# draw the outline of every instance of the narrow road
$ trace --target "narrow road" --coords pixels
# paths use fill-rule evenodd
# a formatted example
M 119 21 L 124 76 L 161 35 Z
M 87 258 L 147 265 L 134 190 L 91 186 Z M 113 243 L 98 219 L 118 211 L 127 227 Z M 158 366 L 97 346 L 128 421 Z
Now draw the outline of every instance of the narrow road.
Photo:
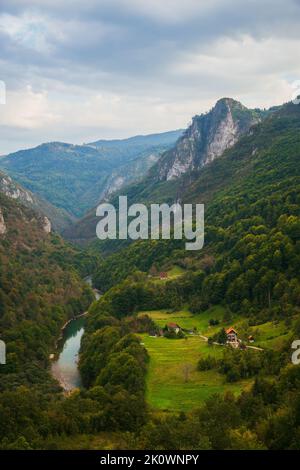
M 248 349 L 251 349 L 260 351 L 264 351 L 264 349 L 259 347 L 246 345 L 247 350 Z M 203 335 L 199 334 L 198 336 L 205 341 L 208 342 L 208 337 L 207 337 Z M 223 344 L 216 342 L 211 343 L 217 345 L 221 346 L 225 346 L 225 344 Z

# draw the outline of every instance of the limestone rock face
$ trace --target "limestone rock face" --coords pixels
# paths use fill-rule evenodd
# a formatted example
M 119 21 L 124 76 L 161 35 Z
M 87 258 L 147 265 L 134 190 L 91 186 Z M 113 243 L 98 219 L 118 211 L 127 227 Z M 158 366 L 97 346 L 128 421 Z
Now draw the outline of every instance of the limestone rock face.
M 0 191 L 8 197 L 14 199 L 18 200 L 22 203 L 26 204 L 32 204 L 34 203 L 32 195 L 29 191 L 27 191 L 19 185 L 14 182 L 11 178 L 10 176 L 1 173 L 0 176 Z
M 0 209 L 0 235 L 4 235 L 6 233 L 7 229 L 4 219 L 1 207 Z
M 46 234 L 51 233 L 51 223 L 49 219 L 45 216 L 43 219 L 42 224 L 43 229 Z
M 206 114 L 194 117 L 191 124 L 173 148 L 165 152 L 158 163 L 158 180 L 171 180 L 177 178 L 186 173 L 198 169 L 212 161 L 223 154 L 225 150 L 233 146 L 239 139 L 244 134 L 249 131 L 250 127 L 260 121 L 260 115 L 258 111 L 254 110 L 249 110 L 240 103 L 230 98 L 223 98 L 217 102 L 213 109 Z
M 17 201 L 23 205 L 32 209 L 41 216 L 46 215 L 51 222 L 53 229 L 59 232 L 70 226 L 74 219 L 67 214 L 67 212 L 59 208 L 53 206 L 38 195 L 25 188 L 6 174 L 0 171 L 0 192 L 9 198 Z

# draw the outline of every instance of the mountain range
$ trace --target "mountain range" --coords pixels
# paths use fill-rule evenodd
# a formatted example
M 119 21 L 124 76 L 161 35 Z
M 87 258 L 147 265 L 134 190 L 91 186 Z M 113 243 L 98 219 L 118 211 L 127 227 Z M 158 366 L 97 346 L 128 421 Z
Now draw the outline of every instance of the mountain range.
M 51 230 L 40 197 L 5 174 L 0 174 L 0 333 L 7 346 L 7 363 L 0 368 L 1 449 L 36 449 L 85 448 L 93 443 L 93 448 L 182 449 L 299 449 L 299 397 L 300 369 L 291 360 L 291 346 L 300 333 L 300 211 L 300 105 L 289 103 L 268 111 L 248 110 L 235 101 L 225 98 L 206 114 L 193 119 L 191 126 L 165 150 L 143 177 L 104 197 L 114 204 L 120 194 L 127 194 L 130 202 L 205 203 L 205 242 L 202 250 L 188 252 L 183 240 L 138 240 L 131 242 L 95 240 L 95 209 L 62 233 L 70 239 L 90 244 L 83 248 L 76 247 Z M 47 152 L 51 146 L 49 170 L 53 184 L 55 160 L 60 172 L 58 194 L 64 167 L 69 186 L 91 158 L 93 168 L 104 143 L 97 142 L 76 149 L 60 144 L 45 144 L 45 152 L 36 151 L 28 160 L 22 154 L 18 164 L 30 164 L 31 177 L 37 186 L 39 173 L 34 171 L 35 165 L 47 168 Z M 86 312 L 80 350 L 76 359 L 83 385 L 71 394 L 65 394 L 50 369 L 65 324 L 82 312 Z M 103 294 L 99 300 L 95 300 L 90 286 L 84 281 L 86 275 Z M 230 346 L 226 330 L 234 328 L 238 338 L 236 347 Z M 114 150 L 115 172 L 119 171 L 123 156 Z M 110 156 L 100 163 L 111 178 Z M 47 173 L 42 173 L 43 184 L 54 191 L 47 181 Z M 78 164 L 74 173 L 74 159 Z
M 187 180 L 191 182 L 196 172 L 205 167 L 223 154 L 225 150 L 230 148 L 253 127 L 270 114 L 272 110 L 248 109 L 237 101 L 230 98 L 221 98 L 209 112 L 194 116 L 191 124 L 185 131 L 181 130 L 143 136 L 137 136 L 126 139 L 100 140 L 81 145 L 75 145 L 59 142 L 54 142 L 42 144 L 35 148 L 16 152 L 0 158 L 0 167 L 14 179 L 4 178 L 3 190 L 7 190 L 6 181 L 11 185 L 18 185 L 18 190 L 25 203 L 31 205 L 46 214 L 51 221 L 54 229 L 64 233 L 66 237 L 75 242 L 88 242 L 95 238 L 95 207 L 101 200 L 113 199 L 116 194 L 126 191 L 129 198 L 138 192 L 140 200 L 155 201 L 161 200 L 161 196 L 169 202 L 179 199 Z
M 82 216 L 89 209 L 96 204 L 104 197 L 127 184 L 142 177 L 157 160 L 160 154 L 174 144 L 183 131 L 179 130 L 145 136 L 138 136 L 122 140 L 100 140 L 91 144 L 75 145 L 59 142 L 44 143 L 35 148 L 16 152 L 0 158 L 0 167 L 27 190 L 35 193 L 44 200 L 61 210 L 61 215 L 66 214 L 66 225 L 70 219 Z
M 221 98 L 209 112 L 193 117 L 191 125 L 185 130 L 172 147 L 164 152 L 159 159 L 150 169 L 143 179 L 123 188 L 121 192 L 115 192 L 111 198 L 112 202 L 116 201 L 117 196 L 122 193 L 126 194 L 130 202 L 165 202 L 172 203 L 182 198 L 185 188 L 190 186 L 191 182 L 196 178 L 199 171 L 205 168 L 215 160 L 222 156 L 225 151 L 233 147 L 243 136 L 248 134 L 253 127 L 275 111 L 275 108 L 268 111 L 247 108 L 237 101 L 230 98 Z M 95 228 L 97 221 L 94 207 L 80 220 L 71 227 L 66 228 L 64 235 L 71 240 L 80 243 L 90 242 L 95 236 Z
M 204 176 L 216 170 L 212 163 L 224 156 L 225 152 L 239 147 L 245 135 L 251 137 L 256 127 L 274 116 L 275 122 L 284 107 L 274 107 L 267 110 L 249 109 L 233 98 L 221 98 L 208 113 L 194 116 L 191 123 L 185 131 L 181 130 L 143 136 L 137 136 L 126 139 L 101 140 L 81 145 L 75 145 L 58 142 L 43 144 L 35 148 L 16 152 L 0 158 L 0 165 L 10 176 L 0 172 L 0 191 L 45 215 L 51 221 L 53 229 L 62 233 L 64 237 L 75 243 L 86 244 L 95 240 L 95 229 L 97 221 L 95 214 L 95 206 L 102 200 L 109 200 L 115 204 L 119 195 L 126 193 L 130 202 L 173 202 L 185 199 L 191 200 L 204 192 L 203 188 L 208 187 L 211 177 Z M 220 184 L 226 180 L 227 169 L 224 168 Z M 109 242 L 101 242 L 101 246 L 110 246 Z M 234 158 L 238 160 L 239 156 L 233 150 Z M 232 171 L 233 162 L 228 166 Z M 218 175 L 214 174 L 215 181 Z

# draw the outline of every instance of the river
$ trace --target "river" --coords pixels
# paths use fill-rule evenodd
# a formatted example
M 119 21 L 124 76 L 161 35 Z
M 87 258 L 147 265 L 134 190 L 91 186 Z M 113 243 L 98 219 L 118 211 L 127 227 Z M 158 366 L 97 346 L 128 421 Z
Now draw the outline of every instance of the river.
M 56 354 L 51 366 L 51 373 L 59 382 L 65 391 L 65 392 L 69 392 L 75 388 L 79 388 L 81 385 L 81 379 L 78 367 L 78 358 L 82 336 L 84 332 L 85 316 L 80 317 L 70 321 L 64 328 L 62 332 L 62 336 L 58 342 L 58 355 Z M 84 279 L 91 287 L 92 285 L 91 275 Z M 97 289 L 93 289 L 97 301 L 101 295 Z

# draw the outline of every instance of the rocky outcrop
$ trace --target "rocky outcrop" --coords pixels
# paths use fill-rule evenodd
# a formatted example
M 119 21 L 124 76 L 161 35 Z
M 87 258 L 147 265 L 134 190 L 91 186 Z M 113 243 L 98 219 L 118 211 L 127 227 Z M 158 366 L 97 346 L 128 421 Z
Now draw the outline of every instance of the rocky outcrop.
M 55 230 L 61 231 L 68 227 L 75 220 L 61 209 L 55 207 L 37 195 L 26 189 L 16 182 L 9 176 L 4 173 L 0 172 L 0 192 L 9 198 L 16 200 L 26 206 L 31 208 L 40 215 L 46 215 L 50 224 L 50 220 Z
M 50 220 L 46 217 L 44 217 L 42 221 L 42 227 L 45 233 L 51 233 L 51 224 Z
M 240 103 L 230 98 L 223 98 L 217 102 L 213 109 L 209 112 L 193 118 L 192 123 L 177 142 L 174 148 L 165 152 L 155 168 L 159 180 L 171 180 L 191 171 L 196 170 L 211 162 L 216 158 L 223 154 L 225 150 L 233 146 L 239 139 L 244 134 L 249 131 L 249 128 L 260 121 L 260 112 L 257 110 L 249 110 Z
M 4 219 L 1 207 L 0 209 L 0 235 L 2 235 L 6 233 L 7 229 Z
M 22 203 L 28 204 L 33 204 L 34 202 L 32 194 L 28 191 L 22 188 L 18 185 L 14 183 L 10 176 L 2 174 L 0 174 L 0 191 L 8 197 L 14 199 L 18 200 Z

